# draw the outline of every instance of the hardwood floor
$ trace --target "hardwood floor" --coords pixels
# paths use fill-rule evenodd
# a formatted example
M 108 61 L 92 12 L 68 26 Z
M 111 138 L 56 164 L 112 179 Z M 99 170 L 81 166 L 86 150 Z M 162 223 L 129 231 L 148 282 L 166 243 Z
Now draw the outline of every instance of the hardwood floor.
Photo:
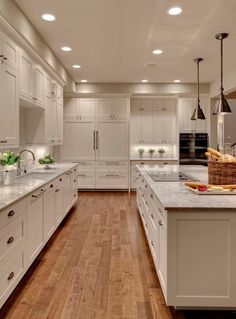
M 48 318 L 59 319 L 177 319 L 217 319 L 234 318 L 234 313 L 228 312 L 221 313 L 205 312 L 188 312 L 182 313 L 166 307 L 157 277 L 136 206 L 135 195 L 119 192 L 85 192 L 79 194 L 79 200 L 77 205 L 65 220 L 25 276 L 13 294 L 0 312 L 0 319 L 44 319 Z

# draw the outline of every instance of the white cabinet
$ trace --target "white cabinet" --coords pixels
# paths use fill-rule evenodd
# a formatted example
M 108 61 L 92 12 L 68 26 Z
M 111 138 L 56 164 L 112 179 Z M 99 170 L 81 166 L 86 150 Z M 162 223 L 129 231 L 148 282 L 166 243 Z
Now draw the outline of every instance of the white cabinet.
M 76 98 L 65 98 L 65 122 L 79 122 L 83 121 L 87 122 L 90 121 L 94 121 L 95 113 L 95 99 L 83 98 L 80 99 Z
M 56 186 L 54 192 L 55 211 L 55 224 L 58 226 L 67 212 L 64 211 L 63 199 L 64 195 L 64 180 L 65 176 L 64 175 L 60 177 L 59 182 Z
M 183 99 L 179 99 L 178 112 L 179 128 L 179 132 L 182 133 L 207 133 L 208 131 L 208 110 L 207 99 L 205 98 L 201 98 L 201 106 L 205 115 L 206 119 L 204 120 L 191 120 L 192 115 L 196 106 L 196 98 L 181 98 Z
M 117 97 L 113 98 L 99 98 L 96 100 L 97 104 L 97 119 L 100 120 L 113 120 L 111 121 L 118 120 L 128 120 L 129 116 L 129 99 L 127 98 L 120 98 Z
M 71 172 L 69 171 L 64 174 L 63 185 L 63 212 L 67 213 L 71 207 L 72 198 L 71 193 L 72 195 L 71 188 Z
M 55 192 L 54 186 L 52 182 L 45 187 L 43 212 L 43 229 L 44 241 L 46 241 L 50 238 L 54 231 L 56 226 L 55 225 L 55 200 L 54 196 Z
M 176 143 L 177 136 L 176 131 L 177 133 L 176 122 L 176 115 L 175 111 L 163 110 L 154 110 L 153 113 L 153 143 L 162 144 L 172 144 Z
M 98 122 L 96 141 L 97 157 L 98 160 L 128 160 L 128 126 L 127 122 L 104 122 Z
M 0 116 L 1 121 L 0 126 L 0 147 L 17 147 L 19 143 L 19 109 L 18 86 L 18 75 L 17 70 L 13 68 L 9 65 L 4 62 L 0 66 L 0 93 L 1 97 Z
M 1 33 L 1 42 L 0 46 L 1 46 L 0 52 L 1 60 L 8 65 L 13 68 L 17 70 L 18 70 L 19 58 L 19 49 L 15 42 L 11 40 L 8 36 L 3 33 Z
M 39 189 L 27 197 L 26 223 L 26 258 L 25 262 L 28 267 L 31 264 L 37 256 L 41 250 L 44 244 L 43 237 L 43 208 L 44 204 L 43 199 L 43 189 Z
M 21 51 L 20 62 L 20 96 L 28 106 L 28 102 L 30 106 L 35 105 L 42 107 L 46 106 L 45 105 L 45 91 L 44 93 L 45 87 L 45 74 L 43 70 L 39 65 L 35 64 L 33 60 L 23 51 Z

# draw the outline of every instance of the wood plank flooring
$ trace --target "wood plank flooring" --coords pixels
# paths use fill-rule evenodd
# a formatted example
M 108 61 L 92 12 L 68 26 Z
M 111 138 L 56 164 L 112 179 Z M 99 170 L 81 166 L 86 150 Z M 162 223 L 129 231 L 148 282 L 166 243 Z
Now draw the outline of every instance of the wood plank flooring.
M 216 319 L 235 318 L 235 314 L 231 312 L 179 312 L 166 307 L 157 277 L 136 206 L 135 195 L 119 192 L 81 192 L 79 196 L 79 200 L 77 205 L 63 222 L 53 237 L 39 256 L 15 291 L 0 312 L 0 319 L 152 319 Z

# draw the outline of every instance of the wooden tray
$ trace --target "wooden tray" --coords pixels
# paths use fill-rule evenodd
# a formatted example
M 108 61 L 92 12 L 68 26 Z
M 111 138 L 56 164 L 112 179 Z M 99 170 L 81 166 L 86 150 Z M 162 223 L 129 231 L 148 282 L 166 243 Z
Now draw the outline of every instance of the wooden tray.
M 220 191 L 209 190 L 205 192 L 202 192 L 197 189 L 194 189 L 188 186 L 185 187 L 190 190 L 194 193 L 198 195 L 236 195 L 236 189 L 232 190 L 227 190 L 227 189 Z

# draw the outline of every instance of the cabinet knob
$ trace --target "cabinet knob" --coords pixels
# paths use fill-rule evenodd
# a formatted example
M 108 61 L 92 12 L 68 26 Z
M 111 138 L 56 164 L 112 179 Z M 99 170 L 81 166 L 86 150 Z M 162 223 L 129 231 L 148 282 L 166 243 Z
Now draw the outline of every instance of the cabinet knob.
M 59 180 L 61 183 L 62 179 L 62 178 L 60 178 Z
M 154 219 L 154 214 L 151 214 L 151 218 Z
M 154 248 L 154 244 L 155 245 L 153 241 L 151 241 L 151 244 Z
M 56 193 L 60 191 L 60 189 L 56 189 L 55 191 Z
M 8 277 L 7 280 L 9 280 L 13 279 L 14 275 L 14 272 L 11 272 Z
M 50 188 L 53 188 L 55 186 L 52 184 L 51 183 Z
M 8 217 L 11 217 L 15 215 L 15 211 L 13 210 L 12 210 L 8 213 Z
M 14 237 L 10 236 L 12 237 L 9 237 L 8 241 L 7 239 L 7 244 L 9 244 L 13 243 L 14 239 Z
M 161 220 L 160 219 L 158 223 L 161 227 L 163 224 Z
M 153 194 L 150 194 L 150 196 L 153 200 L 154 197 Z

